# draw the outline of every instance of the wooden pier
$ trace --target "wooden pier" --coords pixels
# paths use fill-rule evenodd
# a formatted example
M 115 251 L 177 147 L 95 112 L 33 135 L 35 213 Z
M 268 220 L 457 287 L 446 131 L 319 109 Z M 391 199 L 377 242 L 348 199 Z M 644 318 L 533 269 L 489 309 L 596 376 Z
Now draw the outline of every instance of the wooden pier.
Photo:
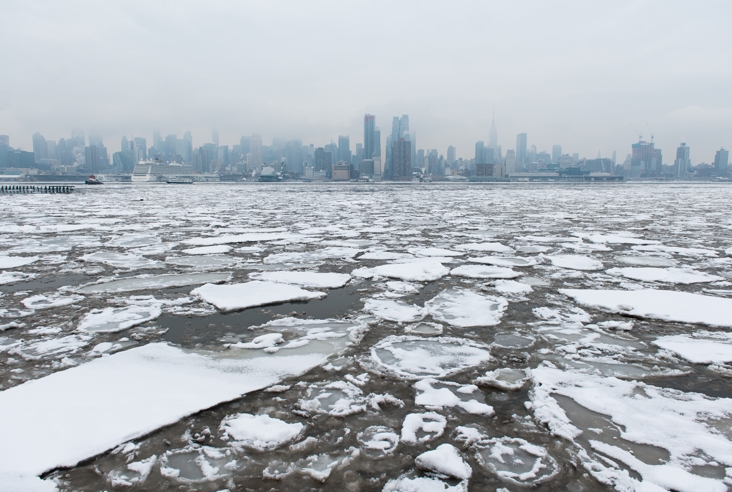
M 4 194 L 15 193 L 30 193 L 69 194 L 74 192 L 76 186 L 70 185 L 23 185 L 11 184 L 13 185 L 0 184 L 0 193 Z

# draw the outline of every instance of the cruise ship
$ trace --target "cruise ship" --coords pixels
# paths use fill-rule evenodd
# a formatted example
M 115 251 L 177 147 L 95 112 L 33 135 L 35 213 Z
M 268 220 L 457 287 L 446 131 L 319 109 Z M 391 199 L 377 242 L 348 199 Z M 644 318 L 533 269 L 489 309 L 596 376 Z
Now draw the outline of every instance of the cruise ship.
M 141 161 L 135 165 L 131 178 L 131 182 L 164 182 L 168 179 L 173 177 L 177 178 L 184 177 L 193 180 L 194 174 L 194 170 L 192 166 L 187 164 L 172 163 L 168 164 L 157 161 Z

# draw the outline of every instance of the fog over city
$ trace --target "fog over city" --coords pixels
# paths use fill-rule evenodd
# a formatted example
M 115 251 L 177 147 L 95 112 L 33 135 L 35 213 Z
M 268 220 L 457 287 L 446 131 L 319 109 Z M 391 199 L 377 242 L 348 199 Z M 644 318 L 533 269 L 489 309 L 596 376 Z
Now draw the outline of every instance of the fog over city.
M 392 115 L 408 114 L 420 145 L 443 153 L 454 144 L 458 157 L 472 158 L 476 140 L 487 140 L 494 110 L 500 146 L 514 149 L 516 134 L 527 132 L 529 145 L 551 152 L 552 145 L 562 144 L 564 151 L 592 158 L 617 151 L 620 160 L 630 152 L 630 143 L 654 133 L 656 145 L 671 154 L 682 140 L 692 147 L 692 163 L 711 162 L 720 146 L 729 148 L 732 123 L 730 4 L 725 1 L 685 2 L 649 1 L 593 2 L 571 1 L 478 2 L 294 2 L 75 1 L 1 2 L 0 59 L 0 133 L 12 136 L 12 146 L 32 151 L 31 135 L 38 131 L 51 140 L 68 136 L 73 127 L 100 134 L 109 142 L 118 142 L 122 135 L 150 137 L 154 130 L 179 135 L 191 130 L 195 146 L 210 140 L 211 128 L 218 128 L 222 144 L 235 144 L 242 135 L 260 134 L 267 145 L 275 138 L 296 139 L 319 147 L 344 134 L 360 142 L 364 114 L 375 114 L 382 131 L 388 131 Z

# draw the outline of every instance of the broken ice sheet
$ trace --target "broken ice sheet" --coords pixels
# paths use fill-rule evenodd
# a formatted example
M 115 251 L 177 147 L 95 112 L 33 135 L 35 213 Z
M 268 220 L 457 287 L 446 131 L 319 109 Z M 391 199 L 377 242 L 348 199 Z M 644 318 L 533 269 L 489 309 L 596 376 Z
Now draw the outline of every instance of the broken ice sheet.
M 358 433 L 357 438 L 362 450 L 368 458 L 376 459 L 383 458 L 393 453 L 397 447 L 400 439 L 398 434 L 391 428 L 384 426 L 371 426 Z
M 456 407 L 468 413 L 481 415 L 489 417 L 495 414 L 493 407 L 485 403 L 485 398 L 476 385 L 461 385 L 457 383 L 442 381 L 438 381 L 434 379 L 424 379 L 415 383 L 414 388 L 418 391 L 415 400 L 415 404 L 434 410 Z
M 337 288 L 342 287 L 350 281 L 351 277 L 349 274 L 298 271 L 267 271 L 250 273 L 249 278 L 256 280 L 289 284 L 295 285 L 306 288 Z
M 436 439 L 443 435 L 447 424 L 447 419 L 442 415 L 435 412 L 427 412 L 425 413 L 413 413 L 406 415 L 402 425 L 400 441 L 410 444 L 419 444 Z
M 242 413 L 227 417 L 221 422 L 220 429 L 228 438 L 233 440 L 234 445 L 261 451 L 272 450 L 298 438 L 301 434 L 305 426 L 299 422 L 289 423 L 264 415 L 254 415 Z
M 475 459 L 481 466 L 501 479 L 519 485 L 532 485 L 548 481 L 559 472 L 559 467 L 556 461 L 550 456 L 545 448 L 528 442 L 522 438 L 502 437 L 481 440 L 472 446 L 475 451 Z
M 328 294 L 322 292 L 308 291 L 295 286 L 272 282 L 255 280 L 243 283 L 224 285 L 206 284 L 194 290 L 190 293 L 215 306 L 222 312 L 241 310 L 251 307 L 295 301 L 303 301 L 322 298 Z
M 615 268 L 607 270 L 607 273 L 645 282 L 662 282 L 683 284 L 702 283 L 712 282 L 725 279 L 722 277 L 684 268 L 675 268 L 630 267 L 626 268 Z
M 478 378 L 473 382 L 478 385 L 492 387 L 505 391 L 518 391 L 525 385 L 529 378 L 525 370 L 521 369 L 507 368 L 501 368 L 488 372 L 483 376 Z
M 223 282 L 229 280 L 232 274 L 228 273 L 191 273 L 189 274 L 169 274 L 153 276 L 147 275 L 137 277 L 115 278 L 107 278 L 95 283 L 88 284 L 75 289 L 75 292 L 91 294 L 114 292 L 124 292 L 142 290 L 153 290 L 211 283 Z
M 86 314 L 79 324 L 78 329 L 85 332 L 115 332 L 124 330 L 144 323 L 155 319 L 161 315 L 162 311 L 160 305 L 154 305 L 146 306 L 133 305 L 119 308 L 109 307 L 102 309 L 95 309 Z
M 434 319 L 461 328 L 479 326 L 493 326 L 499 324 L 508 304 L 505 298 L 481 295 L 469 290 L 459 289 L 449 289 L 442 292 L 427 302 L 424 306 Z
M 522 276 L 523 273 L 515 271 L 509 268 L 495 266 L 473 265 L 462 265 L 450 271 L 450 275 L 478 279 L 510 279 Z
M 387 300 L 367 299 L 364 304 L 364 311 L 369 312 L 380 318 L 397 322 L 412 322 L 421 320 L 426 314 L 426 310 L 418 306 L 412 305 L 397 301 Z
M 78 302 L 84 299 L 84 296 L 72 294 L 66 295 L 59 293 L 44 295 L 41 294 L 32 296 L 22 300 L 23 305 L 30 309 L 39 310 L 70 305 Z
M 298 407 L 303 410 L 309 413 L 326 413 L 330 415 L 341 417 L 363 412 L 367 409 L 361 389 L 351 383 L 344 381 L 334 381 L 336 382 L 316 384 L 309 386 L 303 398 L 298 401 Z
M 550 260 L 555 267 L 577 270 L 600 270 L 604 268 L 603 264 L 598 260 L 586 256 L 578 255 L 555 255 L 553 256 L 549 255 L 545 257 Z
M 655 340 L 653 344 L 661 348 L 675 353 L 682 358 L 690 362 L 697 364 L 708 364 L 732 362 L 732 334 L 724 333 L 696 332 L 690 335 L 680 335 L 661 337 Z
M 377 278 L 381 277 L 396 278 L 408 282 L 427 282 L 437 280 L 450 273 L 450 269 L 440 263 L 429 258 L 425 258 L 415 262 L 405 263 L 398 263 L 382 265 L 372 268 L 360 268 L 353 271 L 352 275 L 357 277 L 370 278 Z
M 157 269 L 165 267 L 164 263 L 146 258 L 137 255 L 126 253 L 120 253 L 112 251 L 101 251 L 88 254 L 81 257 L 81 260 L 88 262 L 104 263 L 113 267 L 118 268 L 131 270 L 142 269 Z

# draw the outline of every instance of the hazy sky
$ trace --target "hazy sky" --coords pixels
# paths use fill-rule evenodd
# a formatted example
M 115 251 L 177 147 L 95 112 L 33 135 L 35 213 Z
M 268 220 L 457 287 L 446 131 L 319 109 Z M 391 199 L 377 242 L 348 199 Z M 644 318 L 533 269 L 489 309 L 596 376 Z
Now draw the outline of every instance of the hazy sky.
M 222 144 L 235 144 L 240 136 L 259 132 L 267 145 L 275 137 L 302 139 L 304 144 L 322 145 L 342 134 L 350 135 L 352 148 L 363 139 L 363 113 L 373 113 L 384 137 L 390 132 L 392 116 L 408 113 L 418 148 L 435 148 L 444 155 L 449 144 L 456 145 L 460 157 L 472 157 L 476 140 L 487 140 L 493 109 L 496 113 L 499 143 L 504 150 L 514 148 L 516 134 L 524 131 L 541 152 L 562 143 L 564 152 L 608 156 L 616 149 L 621 162 L 640 132 L 647 138 L 651 128 L 668 164 L 682 138 L 691 147 L 692 162 L 710 161 L 719 147 L 732 147 L 732 5 L 730 1 L 414 1 L 226 1 L 0 0 L 0 134 L 10 134 L 12 146 L 31 149 L 31 136 L 36 130 L 51 140 L 69 136 L 72 127 L 101 132 L 109 149 L 117 152 L 122 134 L 151 138 L 154 128 L 165 134 L 192 131 L 195 146 L 211 140 L 211 127 L 219 128 Z

